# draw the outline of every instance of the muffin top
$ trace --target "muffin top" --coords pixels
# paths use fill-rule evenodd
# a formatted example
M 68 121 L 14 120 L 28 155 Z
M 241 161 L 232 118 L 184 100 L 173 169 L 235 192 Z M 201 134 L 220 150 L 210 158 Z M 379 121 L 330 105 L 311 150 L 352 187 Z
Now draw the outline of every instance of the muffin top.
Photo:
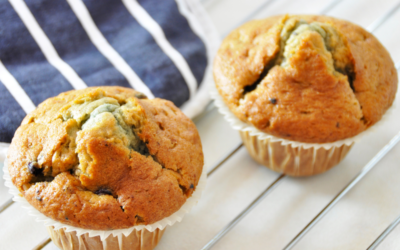
M 203 163 L 203 156 L 200 138 L 195 126 L 172 102 L 160 99 L 149 100 L 141 93 L 130 89 L 118 87 L 99 87 L 63 93 L 40 104 L 36 110 L 26 116 L 13 138 L 8 154 L 8 166 L 12 181 L 29 203 L 46 216 L 66 224 L 82 228 L 102 230 L 126 228 L 136 225 L 155 223 L 177 211 L 196 188 L 202 171 Z
M 241 120 L 264 132 L 281 138 L 303 142 L 318 143 L 331 142 L 355 136 L 377 122 L 392 104 L 396 93 L 398 80 L 396 70 L 388 52 L 373 35 L 362 28 L 349 22 L 325 16 L 292 16 L 286 15 L 272 17 L 262 20 L 251 21 L 238 28 L 225 38 L 215 58 L 213 71 L 217 89 L 232 112 Z

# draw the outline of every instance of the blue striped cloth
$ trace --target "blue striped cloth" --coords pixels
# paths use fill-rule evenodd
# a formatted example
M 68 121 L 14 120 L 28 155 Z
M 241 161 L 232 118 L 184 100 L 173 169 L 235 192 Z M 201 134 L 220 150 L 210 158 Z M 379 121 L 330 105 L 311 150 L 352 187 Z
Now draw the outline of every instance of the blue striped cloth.
M 190 0 L 101 0 L 0 0 L 0 142 L 9 143 L 25 115 L 46 99 L 65 91 L 93 86 L 115 85 L 134 88 L 151 97 L 158 97 L 170 100 L 183 109 L 186 114 L 193 117 L 206 103 L 205 92 L 201 91 L 209 61 L 207 42 L 195 28 L 199 22 L 185 3 Z

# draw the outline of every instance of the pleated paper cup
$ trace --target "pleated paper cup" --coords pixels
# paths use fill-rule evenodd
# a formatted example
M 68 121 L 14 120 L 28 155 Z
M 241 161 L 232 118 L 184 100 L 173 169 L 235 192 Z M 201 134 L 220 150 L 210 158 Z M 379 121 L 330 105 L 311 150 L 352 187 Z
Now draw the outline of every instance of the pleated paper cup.
M 395 108 L 392 106 L 386 113 L 379 122 L 361 133 L 353 137 L 329 143 L 305 143 L 283 139 L 266 133 L 259 130 L 252 125 L 246 123 L 237 118 L 230 110 L 214 86 L 210 93 L 219 111 L 229 123 L 233 129 L 238 130 L 245 146 L 252 158 L 259 163 L 277 172 L 296 177 L 316 175 L 325 172 L 341 162 L 345 157 L 353 145 L 363 137 L 370 133 L 372 133 L 388 118 Z
M 152 232 L 145 229 L 139 230 L 134 230 L 127 236 L 117 236 L 109 235 L 105 240 L 101 240 L 100 236 L 91 237 L 87 234 L 77 235 L 76 231 L 66 232 L 63 228 L 55 230 L 53 226 L 48 226 L 47 229 L 54 244 L 61 249 L 68 250 L 89 250 L 93 249 L 116 250 L 151 250 L 155 248 L 161 239 L 165 229 L 157 229 Z
M 294 147 L 290 144 L 282 145 L 282 143 L 278 141 L 274 141 L 269 138 L 261 140 L 255 135 L 251 135 L 249 131 L 243 131 L 239 131 L 243 142 L 252 158 L 258 162 L 274 171 L 292 176 L 309 176 L 322 173 L 337 165 L 347 154 L 353 145 L 353 144 L 348 145 L 344 144 L 338 147 L 334 146 L 328 149 L 312 147 L 308 148 L 301 147 Z
M 187 213 L 191 210 L 193 206 L 197 204 L 206 185 L 206 172 L 204 169 L 195 190 L 178 211 L 167 217 L 155 223 L 147 225 L 139 225 L 124 229 L 108 230 L 95 230 L 85 229 L 64 224 L 47 217 L 34 208 L 20 193 L 18 189 L 13 185 L 8 169 L 7 158 L 3 168 L 5 183 L 13 197 L 14 201 L 20 203 L 23 208 L 27 209 L 29 214 L 35 217 L 35 221 L 43 222 L 47 228 L 51 238 L 55 245 L 64 250 L 124 250 L 150 250 L 155 248 L 159 242 L 165 230 L 167 225 L 171 226 L 177 222 L 180 222 Z

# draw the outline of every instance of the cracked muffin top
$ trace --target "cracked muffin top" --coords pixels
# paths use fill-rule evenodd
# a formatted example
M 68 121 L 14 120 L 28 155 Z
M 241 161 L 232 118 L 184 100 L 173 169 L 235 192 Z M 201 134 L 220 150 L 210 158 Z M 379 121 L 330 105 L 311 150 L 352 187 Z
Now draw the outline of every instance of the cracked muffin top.
M 158 99 L 149 100 L 142 94 L 130 89 L 118 87 L 99 87 L 63 93 L 40 104 L 36 110 L 27 115 L 16 132 L 11 144 L 8 155 L 9 171 L 13 182 L 30 204 L 45 215 L 63 223 L 83 228 L 102 230 L 127 228 L 136 225 L 154 223 L 176 212 L 192 194 L 198 183 L 203 168 L 203 156 L 200 138 L 195 125 L 176 107 L 169 101 Z
M 331 142 L 355 136 L 377 122 L 392 104 L 396 93 L 398 80 L 396 70 L 388 52 L 373 35 L 356 25 L 346 21 L 324 16 L 295 16 L 284 15 L 249 22 L 235 30 L 224 39 L 214 62 L 214 77 L 217 89 L 232 112 L 241 120 L 264 132 L 281 138 L 303 142 L 318 143 Z

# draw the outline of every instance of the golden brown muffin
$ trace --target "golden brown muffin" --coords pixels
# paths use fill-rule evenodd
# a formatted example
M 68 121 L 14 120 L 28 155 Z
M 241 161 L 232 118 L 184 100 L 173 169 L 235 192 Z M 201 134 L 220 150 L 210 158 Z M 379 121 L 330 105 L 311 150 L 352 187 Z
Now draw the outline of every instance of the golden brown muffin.
M 136 225 L 153 223 L 166 217 L 177 211 L 196 188 L 202 171 L 203 163 L 203 156 L 200 138 L 195 126 L 184 114 L 169 101 L 158 99 L 149 100 L 142 94 L 130 89 L 118 87 L 100 87 L 62 93 L 58 96 L 47 100 L 25 118 L 13 138 L 8 155 L 9 171 L 13 182 L 19 189 L 28 202 L 45 215 L 66 224 L 82 228 L 102 230 L 126 228 Z
M 214 78 L 219 92 L 230 109 L 239 119 L 269 134 L 282 138 L 295 141 L 315 143 L 331 142 L 355 136 L 377 122 L 391 105 L 395 97 L 398 79 L 396 70 L 388 52 L 373 35 L 356 25 L 346 21 L 324 16 L 295 16 L 284 15 L 249 22 L 235 30 L 224 40 L 219 50 L 214 63 Z

